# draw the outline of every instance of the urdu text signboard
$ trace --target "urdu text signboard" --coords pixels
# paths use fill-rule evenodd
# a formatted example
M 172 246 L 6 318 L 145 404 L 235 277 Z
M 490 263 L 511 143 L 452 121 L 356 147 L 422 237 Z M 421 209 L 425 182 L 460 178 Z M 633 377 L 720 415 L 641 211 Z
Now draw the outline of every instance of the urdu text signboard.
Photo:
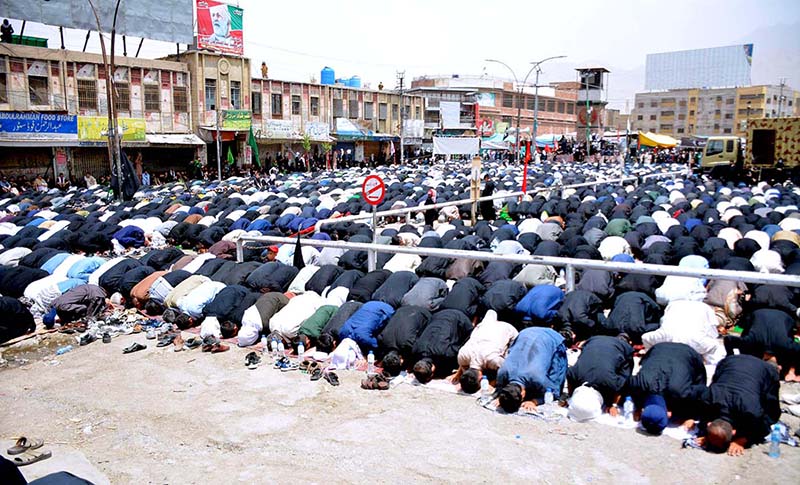
M 108 137 L 108 117 L 79 116 L 77 124 L 78 126 L 78 139 L 81 141 L 88 141 L 97 142 L 106 141 Z M 146 123 L 144 119 L 136 118 L 117 118 L 118 126 L 122 134 L 122 142 L 142 142 L 146 141 Z
M 73 115 L 38 113 L 10 112 L 0 112 L 0 140 L 17 140 L 22 141 L 41 140 L 56 141 L 54 140 L 73 141 L 78 139 L 77 116 Z
M 251 126 L 251 112 L 247 110 L 225 110 L 222 114 L 222 121 L 221 128 L 240 131 L 248 131 Z

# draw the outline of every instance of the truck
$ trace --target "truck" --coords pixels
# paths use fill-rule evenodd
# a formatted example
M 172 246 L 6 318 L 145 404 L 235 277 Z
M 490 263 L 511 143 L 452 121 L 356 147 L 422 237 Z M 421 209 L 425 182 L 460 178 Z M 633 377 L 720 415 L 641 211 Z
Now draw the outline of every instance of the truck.
M 750 120 L 747 124 L 746 140 L 731 136 L 713 136 L 708 138 L 700 164 L 700 170 L 726 178 L 740 176 L 755 180 L 772 179 L 778 180 L 787 176 L 796 181 L 800 176 L 800 117 L 783 117 L 781 118 L 763 118 Z

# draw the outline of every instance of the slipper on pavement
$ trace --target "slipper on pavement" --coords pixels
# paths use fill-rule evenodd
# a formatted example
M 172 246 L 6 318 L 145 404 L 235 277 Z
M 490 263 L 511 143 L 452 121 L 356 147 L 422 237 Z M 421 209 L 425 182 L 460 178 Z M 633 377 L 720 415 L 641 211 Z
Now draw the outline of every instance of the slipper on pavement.
M 135 352 L 146 349 L 147 347 L 148 346 L 135 342 L 129 346 L 124 349 L 123 350 L 123 354 L 127 354 Z
M 322 370 L 318 367 L 311 372 L 311 375 L 310 380 L 312 381 L 316 381 L 322 378 Z
M 23 436 L 17 439 L 16 444 L 7 450 L 8 455 L 15 455 L 20 454 L 32 449 L 36 449 L 41 447 L 44 443 L 43 439 L 32 438 L 28 438 Z
M 42 451 L 30 450 L 22 454 L 18 455 L 13 458 L 13 463 L 17 466 L 24 466 L 32 464 L 46 459 L 51 457 L 52 453 L 46 450 Z
M 105 332 L 102 337 L 102 342 L 105 344 L 107 344 L 111 342 L 111 335 L 107 332 Z
M 334 372 L 330 371 L 324 374 L 324 376 L 325 380 L 329 382 L 332 386 L 339 386 L 340 382 L 339 383 L 338 375 Z

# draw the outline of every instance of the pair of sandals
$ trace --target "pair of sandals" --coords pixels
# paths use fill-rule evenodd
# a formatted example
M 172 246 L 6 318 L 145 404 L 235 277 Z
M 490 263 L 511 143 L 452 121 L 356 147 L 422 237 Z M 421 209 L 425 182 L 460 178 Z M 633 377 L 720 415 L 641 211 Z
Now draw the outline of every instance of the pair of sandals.
M 284 356 L 277 359 L 273 365 L 273 368 L 281 370 L 283 372 L 287 372 L 291 371 L 298 370 L 300 366 L 295 362 L 293 362 L 287 357 Z
M 224 344 L 217 338 L 212 335 L 209 335 L 203 339 L 202 348 L 202 352 L 218 353 L 225 352 L 229 350 L 229 346 Z
M 18 438 L 14 446 L 6 450 L 9 455 L 15 455 L 12 461 L 17 466 L 26 466 L 51 457 L 52 453 L 48 450 L 39 450 L 44 444 L 44 439 L 28 438 L 23 436 Z
M 362 389 L 371 390 L 388 390 L 390 386 L 390 382 L 391 376 L 385 372 L 381 371 L 382 372 L 369 375 L 366 379 L 362 380 L 361 385 Z

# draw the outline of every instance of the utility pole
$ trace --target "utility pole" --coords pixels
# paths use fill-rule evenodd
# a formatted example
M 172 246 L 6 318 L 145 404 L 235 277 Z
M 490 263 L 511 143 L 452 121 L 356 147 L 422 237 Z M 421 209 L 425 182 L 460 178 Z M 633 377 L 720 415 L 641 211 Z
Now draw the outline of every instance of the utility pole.
M 397 76 L 399 89 L 400 101 L 400 110 L 399 108 L 400 116 L 400 158 L 399 163 L 402 165 L 404 162 L 404 127 L 405 115 L 404 92 L 404 71 L 398 71 Z
M 114 73 L 114 50 L 115 28 L 118 11 L 121 0 L 116 1 L 111 33 L 111 38 L 110 61 L 106 49 L 99 16 L 92 0 L 87 0 L 93 12 L 97 25 L 104 67 L 106 71 L 107 108 L 108 112 L 108 148 L 110 161 L 111 175 L 117 172 L 117 186 L 115 190 L 115 197 L 122 201 L 122 191 L 123 179 L 119 139 L 118 134 L 115 97 L 116 93 L 115 83 L 113 79 Z M 87 43 L 89 36 L 89 32 L 87 32 Z
M 220 131 L 220 113 L 219 109 L 218 104 L 215 104 L 216 118 L 216 153 L 218 173 L 218 181 L 221 182 L 222 180 L 221 152 Z
M 586 145 L 587 149 L 586 154 L 587 158 L 589 158 L 591 154 L 590 126 L 590 115 L 589 92 L 589 76 L 587 73 L 586 78 L 586 101 L 585 105 L 586 131 Z
M 778 118 L 782 117 L 782 109 L 784 98 L 783 92 L 786 81 L 786 78 L 781 78 L 780 81 L 780 92 L 778 102 Z

